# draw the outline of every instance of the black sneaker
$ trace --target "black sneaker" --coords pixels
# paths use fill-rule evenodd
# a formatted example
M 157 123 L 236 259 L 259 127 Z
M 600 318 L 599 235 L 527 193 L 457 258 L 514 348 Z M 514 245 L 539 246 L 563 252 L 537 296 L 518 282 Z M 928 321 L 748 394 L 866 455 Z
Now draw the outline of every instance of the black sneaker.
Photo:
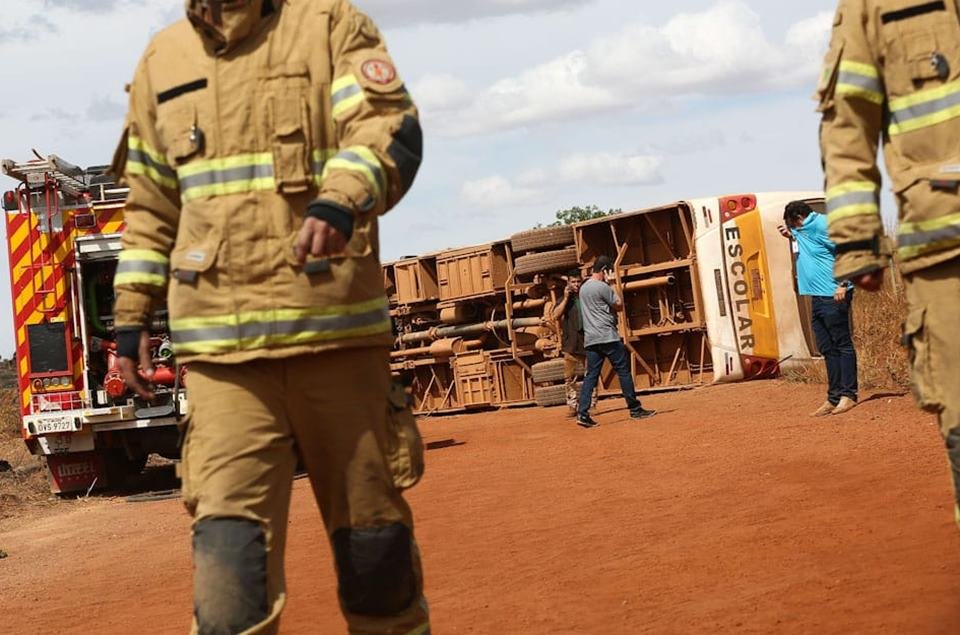
M 599 424 L 589 416 L 589 414 L 585 415 L 577 415 L 576 421 L 578 425 L 584 428 L 590 428 L 594 427 Z
M 657 411 L 653 410 L 648 410 L 641 407 L 637 409 L 630 412 L 630 417 L 633 419 L 644 419 L 649 418 L 655 415 Z

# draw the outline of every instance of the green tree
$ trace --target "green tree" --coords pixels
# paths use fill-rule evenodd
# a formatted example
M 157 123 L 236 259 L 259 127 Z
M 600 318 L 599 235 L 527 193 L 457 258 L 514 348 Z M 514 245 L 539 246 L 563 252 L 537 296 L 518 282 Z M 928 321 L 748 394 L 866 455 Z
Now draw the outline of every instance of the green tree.
M 623 209 L 610 209 L 605 211 L 594 205 L 589 205 L 582 207 L 576 206 L 557 211 L 555 215 L 556 220 L 549 225 L 551 227 L 574 224 L 588 220 L 605 217 L 611 215 L 621 213 Z

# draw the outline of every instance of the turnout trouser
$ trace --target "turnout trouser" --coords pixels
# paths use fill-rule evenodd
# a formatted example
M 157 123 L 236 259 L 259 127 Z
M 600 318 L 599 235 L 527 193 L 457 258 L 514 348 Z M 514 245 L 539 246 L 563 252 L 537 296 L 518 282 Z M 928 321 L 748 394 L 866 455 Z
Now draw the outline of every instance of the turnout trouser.
M 386 348 L 358 348 L 276 360 L 259 360 L 242 364 L 191 363 L 188 376 L 190 413 L 182 460 L 183 497 L 193 518 L 194 582 L 194 633 L 276 633 L 285 601 L 284 550 L 292 479 L 299 454 L 308 472 L 334 555 L 341 609 L 351 633 L 428 633 L 429 623 L 411 511 L 402 496 L 400 486 L 408 486 L 418 479 L 422 448 L 402 387 L 392 384 Z
M 907 275 L 905 279 L 909 311 L 905 326 L 904 340 L 910 348 L 912 372 L 911 376 L 914 393 L 922 409 L 938 414 L 942 434 L 944 438 L 953 478 L 957 520 L 960 524 L 960 341 L 956 327 L 960 305 L 960 259 L 953 260 Z

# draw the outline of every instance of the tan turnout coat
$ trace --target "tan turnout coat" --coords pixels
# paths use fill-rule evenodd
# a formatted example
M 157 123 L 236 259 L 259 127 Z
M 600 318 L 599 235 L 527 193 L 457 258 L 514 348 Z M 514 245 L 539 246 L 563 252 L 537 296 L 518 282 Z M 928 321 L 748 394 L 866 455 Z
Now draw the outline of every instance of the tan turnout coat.
M 880 141 L 900 211 L 897 250 L 903 271 L 909 274 L 960 256 L 960 39 L 960 20 L 955 0 L 842 0 L 835 16 L 831 42 L 817 92 L 822 119 L 821 140 L 826 172 L 827 203 L 831 238 L 838 244 L 837 278 L 847 278 L 882 267 L 888 254 L 879 208 L 880 172 L 876 164 Z
M 142 328 L 166 293 L 169 304 L 171 332 L 179 361 L 203 360 L 236 363 L 263 357 L 284 357 L 338 347 L 390 344 L 391 331 L 378 256 L 377 218 L 401 200 L 417 172 L 422 151 L 417 113 L 373 23 L 345 0 L 284 0 L 244 38 L 217 52 L 212 41 L 185 19 L 160 32 L 150 43 L 137 68 L 131 87 L 129 115 L 114 165 L 129 186 L 123 247 L 116 277 L 116 325 L 120 329 Z M 345 254 L 301 267 L 291 250 L 309 204 L 318 198 L 354 215 L 355 230 Z

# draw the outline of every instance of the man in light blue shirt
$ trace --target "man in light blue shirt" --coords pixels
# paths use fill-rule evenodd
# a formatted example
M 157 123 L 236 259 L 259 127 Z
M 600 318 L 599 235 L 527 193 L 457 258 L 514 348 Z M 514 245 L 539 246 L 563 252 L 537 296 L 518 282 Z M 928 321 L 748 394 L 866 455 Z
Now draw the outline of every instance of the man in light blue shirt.
M 812 414 L 818 416 L 844 413 L 855 407 L 858 397 L 857 358 L 852 339 L 850 313 L 853 289 L 848 283 L 836 283 L 833 275 L 836 246 L 829 238 L 826 216 L 816 213 L 804 201 L 794 201 L 785 206 L 784 225 L 780 227 L 781 234 L 796 241 L 798 250 L 797 273 L 799 295 L 812 297 L 812 326 L 820 352 L 825 359 L 829 384 L 827 401 Z

